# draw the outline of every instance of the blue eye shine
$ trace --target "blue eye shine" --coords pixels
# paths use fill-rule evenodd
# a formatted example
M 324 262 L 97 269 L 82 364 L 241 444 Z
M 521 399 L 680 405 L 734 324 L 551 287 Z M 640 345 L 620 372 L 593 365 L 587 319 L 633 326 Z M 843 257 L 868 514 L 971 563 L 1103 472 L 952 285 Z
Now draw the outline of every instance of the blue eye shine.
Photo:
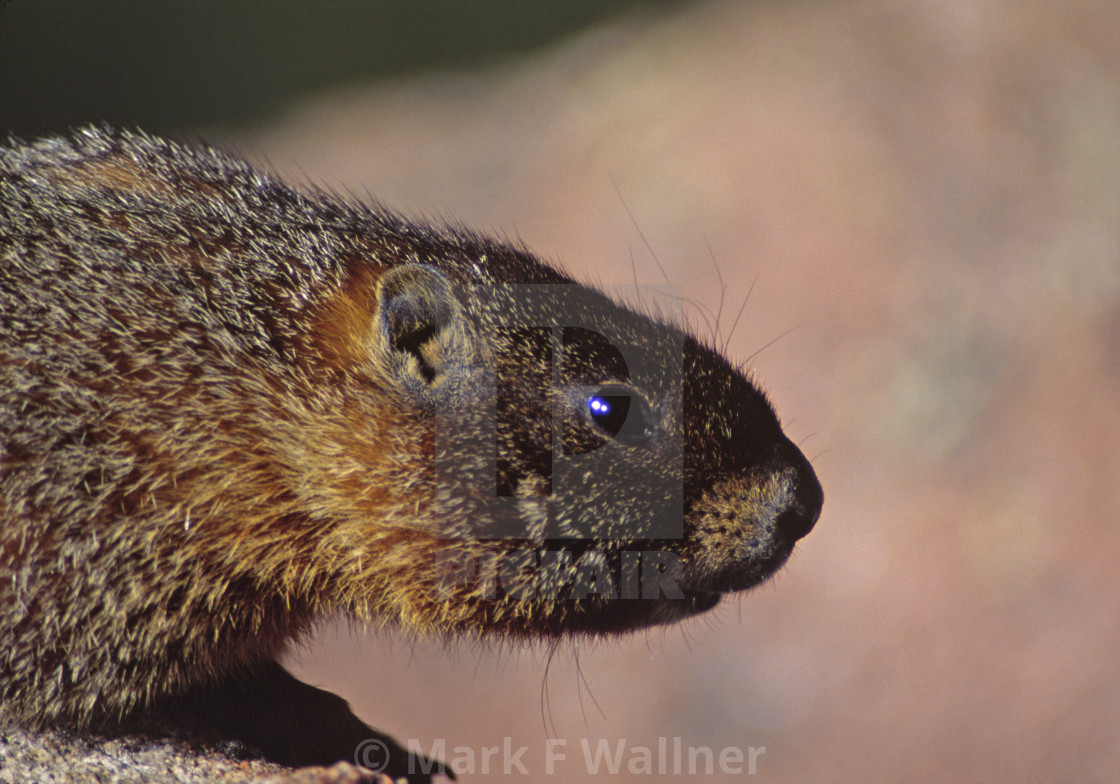
M 630 410 L 631 398 L 630 394 L 606 394 L 601 392 L 588 397 L 586 403 L 589 416 L 592 421 L 606 436 L 613 438 L 619 434 L 627 420 Z M 626 392 L 623 388 L 618 392 Z

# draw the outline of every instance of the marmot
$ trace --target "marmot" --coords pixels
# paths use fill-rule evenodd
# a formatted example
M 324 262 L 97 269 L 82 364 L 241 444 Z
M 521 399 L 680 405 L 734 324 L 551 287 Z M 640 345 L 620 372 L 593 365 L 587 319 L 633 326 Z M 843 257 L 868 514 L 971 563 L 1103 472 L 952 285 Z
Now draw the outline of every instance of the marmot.
M 521 639 L 622 632 L 692 616 L 772 575 L 817 521 L 824 496 L 813 470 L 749 377 L 679 323 L 623 306 L 517 247 L 458 228 L 422 225 L 332 194 L 295 190 L 223 153 L 133 133 L 93 127 L 0 151 L 0 717 L 27 726 L 105 726 L 156 710 L 244 741 L 276 760 L 297 765 L 350 760 L 358 743 L 374 734 L 338 697 L 298 682 L 277 664 L 277 657 L 321 617 L 339 614 L 420 633 Z M 405 753 L 393 745 L 388 772 L 406 776 Z

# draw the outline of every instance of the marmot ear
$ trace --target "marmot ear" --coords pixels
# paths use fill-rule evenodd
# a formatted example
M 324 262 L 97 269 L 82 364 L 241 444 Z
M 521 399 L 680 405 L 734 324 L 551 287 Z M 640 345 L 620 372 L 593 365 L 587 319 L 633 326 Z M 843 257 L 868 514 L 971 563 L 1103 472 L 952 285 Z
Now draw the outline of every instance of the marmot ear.
M 469 345 L 460 307 L 449 280 L 435 268 L 420 264 L 408 264 L 387 270 L 378 279 L 376 292 L 378 309 L 376 324 L 391 367 L 401 381 L 411 388 L 436 386 L 451 371 L 466 362 Z

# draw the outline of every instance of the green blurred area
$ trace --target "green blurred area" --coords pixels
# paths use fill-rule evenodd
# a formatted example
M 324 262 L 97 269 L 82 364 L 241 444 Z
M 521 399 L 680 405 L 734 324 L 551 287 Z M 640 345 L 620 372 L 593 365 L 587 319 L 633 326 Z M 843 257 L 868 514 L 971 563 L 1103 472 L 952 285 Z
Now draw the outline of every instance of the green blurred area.
M 0 0 L 0 137 L 8 133 L 29 137 L 92 121 L 141 126 L 153 132 L 172 133 L 196 126 L 245 124 L 259 120 L 301 95 L 329 86 L 437 68 L 467 68 L 531 50 L 603 19 L 636 9 L 653 10 L 682 4 L 680 0 L 329 0 L 174 0 L 167 2 L 132 0 Z

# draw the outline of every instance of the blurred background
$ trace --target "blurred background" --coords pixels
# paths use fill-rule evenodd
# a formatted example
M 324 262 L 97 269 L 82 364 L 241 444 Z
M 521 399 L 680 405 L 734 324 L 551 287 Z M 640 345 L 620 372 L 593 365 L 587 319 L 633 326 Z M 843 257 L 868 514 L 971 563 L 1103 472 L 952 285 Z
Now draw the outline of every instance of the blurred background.
M 1120 780 L 1120 21 L 1120 5 L 1108 0 L 807 0 L 740 2 L 560 2 L 98 3 L 10 0 L 0 5 L 0 127 L 25 137 L 99 119 L 226 145 L 290 179 L 373 196 L 405 214 L 447 217 L 518 239 L 582 277 L 622 284 L 668 281 L 692 307 L 722 312 L 723 335 L 750 291 L 729 352 L 752 365 L 793 437 L 813 460 L 827 493 L 823 518 L 776 580 L 698 620 L 605 643 L 569 643 L 556 650 L 441 644 L 329 625 L 290 661 L 301 677 L 343 694 L 365 718 L 399 738 L 475 750 L 474 782 L 500 779 L 480 771 L 482 747 L 522 746 L 529 780 L 547 780 L 545 738 L 569 741 L 554 773 L 570 781 L 594 780 L 579 739 L 655 749 L 661 737 L 691 746 L 755 748 L 758 782 L 1113 782 Z

